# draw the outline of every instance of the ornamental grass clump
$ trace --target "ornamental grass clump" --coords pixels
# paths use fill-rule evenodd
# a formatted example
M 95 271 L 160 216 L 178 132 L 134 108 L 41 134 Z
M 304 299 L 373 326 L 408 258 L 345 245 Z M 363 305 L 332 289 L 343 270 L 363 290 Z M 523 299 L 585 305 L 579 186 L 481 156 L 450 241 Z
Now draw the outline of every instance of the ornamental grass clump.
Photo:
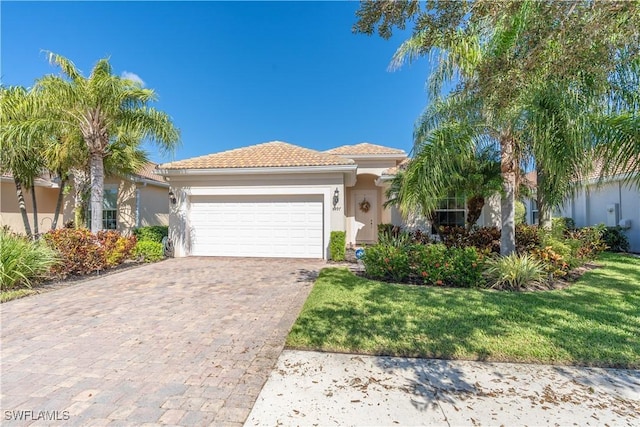
M 487 285 L 492 288 L 496 288 L 508 290 L 521 290 L 536 285 L 541 284 L 545 279 L 545 269 L 543 263 L 527 254 L 521 255 L 513 254 L 508 256 L 492 258 L 487 262 L 485 270 L 485 275 L 487 279 Z
M 14 235 L 3 230 L 0 233 L 0 289 L 4 291 L 20 287 L 31 287 L 33 281 L 47 277 L 51 268 L 60 262 L 59 258 L 56 252 L 50 248 L 43 242 L 30 240 L 25 237 Z

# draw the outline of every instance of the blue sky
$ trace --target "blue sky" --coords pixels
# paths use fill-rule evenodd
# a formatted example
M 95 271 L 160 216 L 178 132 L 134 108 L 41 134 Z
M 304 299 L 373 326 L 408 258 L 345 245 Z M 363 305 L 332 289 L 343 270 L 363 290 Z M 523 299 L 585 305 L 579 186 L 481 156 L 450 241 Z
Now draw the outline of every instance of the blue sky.
M 390 40 L 353 34 L 351 30 L 359 4 L 355 2 L 13 2 L 1 1 L 1 84 L 31 86 L 36 78 L 58 70 L 49 65 L 42 50 L 49 50 L 70 58 L 86 76 L 99 58 L 110 57 L 115 74 L 132 73 L 157 92 L 159 99 L 154 106 L 168 113 L 181 130 L 182 141 L 173 158 L 181 159 L 274 140 L 280 140 L 319 150 L 366 141 L 411 151 L 414 122 L 427 104 L 425 81 L 429 71 L 428 61 L 422 60 L 394 72 L 387 71 L 391 56 L 409 32 L 398 33 Z M 161 156 L 150 147 L 150 158 L 158 163 L 173 159 Z

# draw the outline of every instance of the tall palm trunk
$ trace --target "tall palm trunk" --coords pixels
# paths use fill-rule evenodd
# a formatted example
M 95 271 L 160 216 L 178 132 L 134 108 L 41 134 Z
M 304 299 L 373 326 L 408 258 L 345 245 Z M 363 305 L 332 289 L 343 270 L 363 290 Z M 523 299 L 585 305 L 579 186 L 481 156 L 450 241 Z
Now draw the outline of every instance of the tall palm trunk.
M 36 237 L 39 235 L 38 219 L 37 210 L 37 204 L 35 186 L 32 182 L 30 193 L 31 191 L 33 210 L 33 222 L 34 220 L 33 229 L 33 236 Z
M 83 169 L 75 168 L 71 170 L 71 175 L 73 180 L 74 194 L 74 224 L 75 228 L 82 228 L 86 226 L 85 219 L 85 203 L 87 191 L 87 172 Z
M 53 220 L 51 226 L 51 230 L 55 230 L 57 227 L 58 220 L 62 207 L 64 196 L 64 192 L 66 185 L 67 180 L 61 177 L 60 187 L 58 196 L 54 215 Z
M 92 152 L 90 162 L 91 192 L 90 202 L 91 214 L 91 232 L 95 233 L 102 230 L 103 203 L 104 181 L 104 167 L 103 158 L 100 152 Z
M 501 199 L 501 242 L 500 251 L 501 255 L 506 256 L 511 255 L 515 250 L 515 200 L 516 178 L 516 166 L 514 140 L 509 134 L 501 136 L 500 140 L 501 150 L 501 169 L 503 180 L 503 193 Z
M 32 233 L 26 208 L 26 205 L 21 181 L 17 178 L 14 178 L 18 203 L 24 225 L 26 235 L 30 238 L 32 237 Z

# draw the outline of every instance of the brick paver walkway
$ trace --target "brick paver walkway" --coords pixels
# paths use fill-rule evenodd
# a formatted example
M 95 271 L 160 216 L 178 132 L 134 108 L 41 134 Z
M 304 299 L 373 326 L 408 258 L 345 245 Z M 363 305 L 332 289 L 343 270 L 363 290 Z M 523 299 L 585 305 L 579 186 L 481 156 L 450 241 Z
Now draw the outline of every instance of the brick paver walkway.
M 322 266 L 322 261 L 306 260 L 198 258 L 168 260 L 1 305 L 1 366 L 0 393 L 3 425 L 212 425 L 242 425 L 283 347 L 284 340 L 310 290 L 315 275 Z

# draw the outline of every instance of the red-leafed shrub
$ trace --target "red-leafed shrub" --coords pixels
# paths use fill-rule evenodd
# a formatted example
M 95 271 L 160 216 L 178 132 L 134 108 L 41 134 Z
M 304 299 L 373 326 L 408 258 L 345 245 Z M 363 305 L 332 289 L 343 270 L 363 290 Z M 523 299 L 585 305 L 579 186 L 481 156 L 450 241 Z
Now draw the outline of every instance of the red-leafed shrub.
M 541 234 L 537 225 L 517 224 L 515 230 L 516 251 L 520 254 L 531 253 L 533 250 L 542 246 Z
M 442 242 L 448 247 L 463 248 L 472 246 L 482 251 L 487 251 L 496 253 L 500 253 L 500 230 L 496 227 L 484 227 L 474 228 L 469 232 L 465 227 L 453 226 L 441 226 L 440 230 L 442 238 Z
M 64 228 L 48 232 L 44 236 L 45 241 L 54 249 L 59 252 L 62 260 L 61 264 L 53 269 L 53 273 L 64 277 L 70 274 L 81 275 L 104 269 L 106 267 L 105 252 L 104 248 L 93 234 L 87 229 L 70 229 Z
M 136 242 L 135 237 L 124 237 L 115 231 L 102 231 L 94 235 L 87 229 L 70 229 L 64 228 L 45 233 L 44 238 L 48 245 L 59 252 L 61 260 L 60 264 L 51 271 L 56 275 L 64 277 L 68 275 L 83 275 L 118 265 L 129 257 Z

